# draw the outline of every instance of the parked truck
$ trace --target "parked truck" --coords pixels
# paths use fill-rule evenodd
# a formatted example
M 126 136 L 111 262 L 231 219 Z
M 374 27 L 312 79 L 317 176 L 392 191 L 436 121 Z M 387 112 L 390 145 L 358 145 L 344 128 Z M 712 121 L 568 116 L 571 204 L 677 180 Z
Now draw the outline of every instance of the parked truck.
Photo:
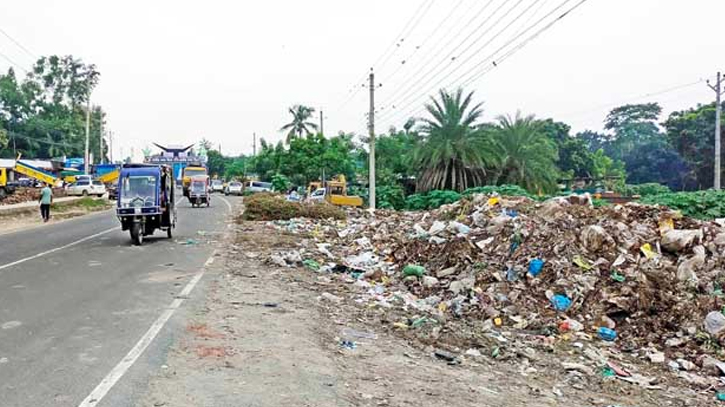
M 15 174 L 23 175 L 33 180 L 45 183 L 53 187 L 59 180 L 56 176 L 40 169 L 20 161 L 20 155 L 18 158 L 15 162 L 15 165 L 12 169 Z M 4 168 L 0 168 L 0 200 L 15 192 L 15 186 L 9 180 L 8 173 L 8 169 Z
M 0 168 L 0 200 L 1 202 L 4 198 L 13 193 L 15 189 L 13 185 L 9 184 L 7 170 L 6 168 Z
M 358 207 L 362 206 L 363 202 L 362 198 L 357 196 L 351 196 L 347 194 L 347 185 L 345 175 L 339 175 L 331 180 L 323 182 L 312 182 L 308 187 L 307 196 L 307 200 L 311 202 L 317 202 L 326 201 L 333 205 Z

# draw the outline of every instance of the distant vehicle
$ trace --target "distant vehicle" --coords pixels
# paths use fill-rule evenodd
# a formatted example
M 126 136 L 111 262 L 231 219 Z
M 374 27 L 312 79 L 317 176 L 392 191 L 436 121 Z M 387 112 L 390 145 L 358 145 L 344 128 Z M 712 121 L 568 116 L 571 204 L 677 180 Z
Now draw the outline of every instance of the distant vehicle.
M 319 202 L 326 201 L 337 206 L 344 206 L 359 207 L 363 205 L 362 197 L 349 195 L 347 193 L 347 184 L 344 175 L 340 175 L 325 183 L 317 182 L 312 182 L 308 187 L 308 195 L 307 200 L 311 202 Z
M 191 182 L 191 177 L 204 176 L 208 176 L 207 168 L 198 166 L 188 166 L 183 169 L 182 180 L 183 196 L 188 197 L 189 195 L 189 189 Z
M 0 168 L 0 201 L 10 194 L 14 193 L 15 189 L 15 185 L 11 182 L 7 180 L 8 176 L 7 175 L 7 168 Z
M 223 181 L 218 179 L 214 179 L 211 183 L 211 192 L 224 192 L 224 185 Z
M 200 207 L 203 205 L 210 206 L 210 193 L 208 176 L 196 176 L 191 178 L 190 189 L 189 187 L 188 197 L 189 201 L 192 205 L 192 207 Z
M 116 201 L 118 197 L 118 185 L 116 184 L 112 184 L 107 187 L 108 196 L 109 200 Z
M 241 182 L 233 181 L 229 182 L 224 192 L 225 195 L 242 195 L 243 193 L 243 185 Z
M 100 197 L 106 193 L 106 189 L 104 184 L 102 182 L 82 179 L 66 187 L 66 194 L 69 196 L 84 196 L 95 195 Z
M 272 190 L 272 184 L 267 182 L 253 181 L 249 181 L 246 185 L 246 190 L 250 191 L 251 193 L 266 192 L 271 192 Z
M 26 177 L 22 177 L 17 180 L 15 185 L 19 187 L 28 187 L 26 188 L 38 187 L 42 185 L 42 183 L 36 180 L 33 180 L 29 178 Z

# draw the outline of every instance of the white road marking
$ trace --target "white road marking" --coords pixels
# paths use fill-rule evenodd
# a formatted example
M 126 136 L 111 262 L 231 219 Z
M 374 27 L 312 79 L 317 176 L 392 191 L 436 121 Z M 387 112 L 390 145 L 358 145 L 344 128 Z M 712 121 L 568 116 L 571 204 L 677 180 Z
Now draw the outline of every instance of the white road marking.
M 194 276 L 160 316 L 156 320 L 131 350 L 125 356 L 108 374 L 98 385 L 77 407 L 89 407 L 97 405 L 133 365 L 152 342 L 174 313 L 181 305 L 186 297 L 190 294 L 194 287 L 203 276 L 206 270 L 206 267 L 212 264 L 217 251 L 214 251 L 203 267 Z
M 228 207 L 229 211 L 232 212 L 233 210 L 231 203 L 226 199 L 221 197 L 217 197 L 220 199 L 225 202 Z
M 9 263 L 0 266 L 0 270 L 15 266 L 22 263 L 35 259 L 39 258 L 43 256 L 57 252 L 81 243 L 98 237 L 111 232 L 118 229 L 118 227 L 114 227 L 104 231 L 88 236 L 60 247 L 55 248 Z

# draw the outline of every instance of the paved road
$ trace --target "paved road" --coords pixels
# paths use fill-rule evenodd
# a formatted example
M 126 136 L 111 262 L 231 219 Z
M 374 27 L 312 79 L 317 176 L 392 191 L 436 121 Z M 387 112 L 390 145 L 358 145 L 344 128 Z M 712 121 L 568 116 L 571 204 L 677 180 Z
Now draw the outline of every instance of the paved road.
M 224 229 L 230 212 L 226 203 L 216 195 L 211 208 L 191 208 L 185 201 L 179 205 L 179 224 L 171 241 L 162 232 L 144 242 L 142 247 L 132 246 L 127 232 L 122 232 L 113 212 L 105 212 L 27 231 L 3 235 L 0 247 L 0 406 L 77 406 L 127 354 L 210 256 L 214 248 L 214 241 Z M 162 333 L 139 361 L 140 367 L 133 367 L 98 406 L 130 405 L 149 370 L 162 361 L 169 333 Z M 227 198 L 234 205 L 236 198 Z M 192 238 L 196 244 L 186 244 Z M 77 245 L 72 243 L 88 238 Z

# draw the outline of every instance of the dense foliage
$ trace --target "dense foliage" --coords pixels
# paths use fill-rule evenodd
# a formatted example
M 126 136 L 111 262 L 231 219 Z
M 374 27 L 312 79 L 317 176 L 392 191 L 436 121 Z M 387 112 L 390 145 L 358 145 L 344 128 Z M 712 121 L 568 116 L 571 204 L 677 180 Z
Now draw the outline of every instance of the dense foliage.
M 0 76 L 0 157 L 11 157 L 20 152 L 26 157 L 45 158 L 68 156 L 83 157 L 85 148 L 85 122 L 87 102 L 101 75 L 93 64 L 85 64 L 80 60 L 71 56 L 40 57 L 23 80 L 19 80 L 11 67 L 6 74 Z M 99 138 L 105 119 L 105 112 L 98 106 L 91 106 L 91 117 L 90 151 L 99 159 Z M 107 148 L 104 142 L 103 151 L 103 159 L 107 153 Z
M 645 196 L 641 201 L 642 203 L 663 205 L 673 209 L 681 211 L 685 215 L 700 219 L 712 219 L 725 217 L 725 191 L 704 190 L 704 191 L 669 193 Z
M 421 140 L 415 152 L 416 165 L 420 168 L 418 191 L 428 191 L 436 189 L 449 189 L 461 191 L 467 188 L 485 183 L 486 166 L 491 164 L 495 156 L 491 140 L 481 129 L 479 121 L 483 112 L 481 103 L 473 105 L 473 92 L 463 95 L 463 89 L 458 89 L 454 94 L 441 89 L 437 99 L 432 97 L 430 103 L 426 104 L 425 108 L 430 117 L 422 119 L 423 123 L 420 128 Z
M 667 194 L 672 192 L 667 186 L 655 183 L 646 183 L 642 184 L 634 184 L 636 185 L 628 184 L 619 192 L 626 196 L 633 196 L 637 195 L 642 197 L 646 196 L 662 194 Z

